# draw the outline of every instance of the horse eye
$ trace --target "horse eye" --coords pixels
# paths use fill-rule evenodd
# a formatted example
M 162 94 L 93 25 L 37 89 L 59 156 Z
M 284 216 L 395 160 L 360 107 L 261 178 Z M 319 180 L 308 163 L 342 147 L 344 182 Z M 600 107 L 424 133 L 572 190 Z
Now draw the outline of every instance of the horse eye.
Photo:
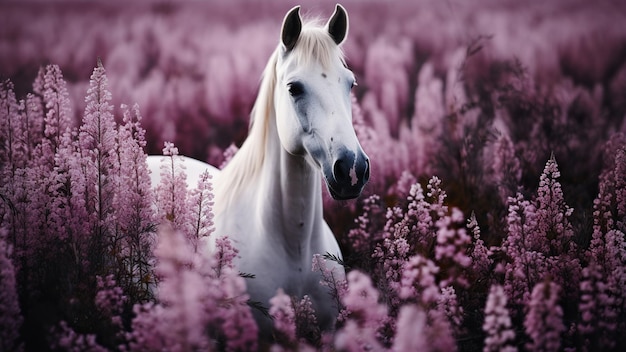
M 289 92 L 292 97 L 296 97 L 300 96 L 304 93 L 304 89 L 303 85 L 299 82 L 293 82 L 288 84 L 288 88 Z

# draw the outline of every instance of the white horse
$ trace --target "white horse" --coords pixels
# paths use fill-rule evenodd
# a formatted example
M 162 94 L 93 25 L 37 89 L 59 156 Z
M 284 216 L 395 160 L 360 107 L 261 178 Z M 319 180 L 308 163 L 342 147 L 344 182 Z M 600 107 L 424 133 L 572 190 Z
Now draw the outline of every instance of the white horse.
M 254 274 L 255 278 L 247 281 L 248 292 L 253 300 L 269 306 L 269 301 L 280 287 L 289 295 L 300 297 L 307 294 L 311 298 L 322 329 L 332 329 L 338 311 L 326 288 L 320 285 L 320 274 L 310 271 L 313 254 L 331 253 L 341 256 L 340 248 L 333 234 L 323 218 L 322 201 L 322 178 L 332 198 L 343 200 L 358 197 L 369 178 L 369 160 L 359 144 L 352 123 L 351 100 L 350 92 L 355 83 L 355 76 L 347 67 L 339 45 L 344 42 L 348 31 L 348 16 L 342 5 L 337 5 L 335 11 L 324 27 L 311 22 L 302 23 L 298 6 L 289 11 L 283 21 L 280 43 L 272 55 L 264 71 L 259 93 L 251 115 L 251 125 L 248 137 L 232 160 L 215 178 L 215 236 L 227 235 L 234 241 L 240 256 L 236 262 L 241 272 Z M 258 312 L 254 313 L 262 334 L 269 334 L 272 322 Z M 158 157 L 148 159 L 154 176 L 158 174 Z M 192 163 L 192 168 L 187 163 L 188 173 L 197 174 L 203 169 L 201 165 Z M 331 263 L 340 279 L 345 273 L 340 266 Z

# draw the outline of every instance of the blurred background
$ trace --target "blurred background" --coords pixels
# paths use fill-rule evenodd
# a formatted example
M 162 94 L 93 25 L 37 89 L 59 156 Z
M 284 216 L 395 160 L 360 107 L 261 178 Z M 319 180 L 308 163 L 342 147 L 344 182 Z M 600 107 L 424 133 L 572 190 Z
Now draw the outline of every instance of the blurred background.
M 151 152 L 159 151 L 164 140 L 175 141 L 183 153 L 205 160 L 216 157 L 214 148 L 226 148 L 231 142 L 240 143 L 245 136 L 249 111 L 255 96 L 261 72 L 271 52 L 277 45 L 281 19 L 297 1 L 230 1 L 4 1 L 0 3 L 0 77 L 13 79 L 19 96 L 29 91 L 40 66 L 49 63 L 59 64 L 69 85 L 77 117 L 82 114 L 88 79 L 98 57 L 104 61 L 115 103 L 139 103 L 149 135 Z M 623 112 L 626 47 L 626 8 L 621 1 L 552 1 L 524 3 L 517 1 L 349 1 L 343 1 L 351 17 L 350 35 L 345 48 L 349 64 L 359 78 L 358 99 L 372 93 L 387 116 L 392 134 L 397 136 L 401 123 L 410 123 L 414 110 L 414 97 L 421 69 L 430 64 L 431 75 L 440 79 L 445 87 L 448 72 L 455 69 L 468 46 L 482 37 L 483 54 L 489 61 L 498 62 L 517 58 L 533 80 L 549 89 L 563 83 L 592 89 L 598 83 L 614 106 Z M 303 13 L 326 19 L 333 11 L 334 0 L 303 4 Z M 473 77 L 467 85 L 480 84 L 481 77 Z

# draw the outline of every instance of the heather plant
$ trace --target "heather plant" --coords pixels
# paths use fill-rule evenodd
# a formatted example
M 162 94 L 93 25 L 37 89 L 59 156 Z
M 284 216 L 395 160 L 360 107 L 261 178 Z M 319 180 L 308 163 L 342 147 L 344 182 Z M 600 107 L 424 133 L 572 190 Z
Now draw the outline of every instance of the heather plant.
M 115 230 L 116 238 L 114 249 L 119 259 L 118 279 L 128 295 L 131 302 L 145 302 L 152 297 L 151 287 L 154 283 L 154 279 L 152 263 L 152 248 L 154 244 L 154 232 L 155 216 L 152 211 L 154 196 L 150 188 L 150 178 L 146 164 L 145 143 L 145 131 L 141 125 L 142 116 L 136 103 L 132 108 L 122 104 L 123 116 L 123 125 L 118 127 L 117 157 L 120 165 L 116 168 L 117 188 L 114 197 L 116 226 Z
M 160 230 L 159 242 L 155 250 L 155 254 L 158 260 L 156 268 L 156 273 L 160 279 L 158 291 L 158 305 L 149 306 L 143 313 L 136 323 L 141 324 L 134 328 L 130 336 L 131 350 L 156 350 L 165 349 L 175 351 L 185 351 L 209 348 L 209 341 L 204 332 L 209 316 L 204 313 L 202 301 L 209 292 L 204 290 L 202 276 L 194 266 L 193 251 L 182 233 L 169 229 Z M 156 331 L 152 330 L 142 331 L 140 327 L 144 319 L 149 317 L 157 320 Z
M 465 228 L 458 225 L 464 223 L 463 213 L 454 207 L 451 214 L 440 219 L 437 223 L 438 228 L 437 235 L 437 242 L 435 246 L 435 258 L 445 274 L 441 279 L 440 285 L 443 287 L 453 284 L 462 287 L 467 287 L 469 284 L 466 279 L 464 273 L 465 269 L 471 265 L 471 259 L 466 252 L 471 241 L 466 232 Z
M 483 325 L 483 329 L 486 334 L 483 350 L 484 352 L 495 351 L 501 351 L 514 352 L 518 350 L 513 345 L 515 338 L 515 332 L 512 328 L 512 323 L 507 306 L 507 298 L 501 285 L 496 284 L 491 286 L 487 300 L 485 311 L 485 319 Z
M 172 142 L 165 142 L 163 150 L 163 161 L 161 164 L 161 182 L 157 187 L 157 191 L 158 217 L 162 220 L 169 221 L 175 229 L 179 230 L 185 233 L 187 229 L 184 227 L 188 224 L 189 216 L 188 209 L 186 205 L 187 194 L 186 175 L 185 171 L 184 160 L 180 157 L 178 148 Z
M 491 250 L 487 248 L 484 242 L 481 238 L 481 230 L 474 213 L 473 212 L 467 222 L 467 228 L 472 234 L 473 241 L 470 246 L 469 255 L 471 259 L 472 270 L 477 277 L 487 277 L 490 269 L 493 263 L 492 254 L 493 254 Z
M 347 351 L 380 350 L 383 348 L 378 338 L 378 332 L 382 327 L 387 315 L 387 310 L 386 306 L 379 303 L 379 293 L 372 285 L 371 279 L 367 275 L 357 271 L 353 271 L 348 274 L 347 280 L 348 282 L 348 288 L 346 294 L 341 298 L 347 312 L 347 316 L 344 326 L 336 333 L 335 340 L 335 345 L 338 349 Z
M 133 319 L 131 332 L 127 334 L 128 348 L 132 351 L 170 350 L 174 351 L 207 350 L 247 351 L 257 349 L 257 329 L 247 302 L 244 279 L 233 268 L 232 261 L 236 255 L 227 239 L 221 241 L 216 252 L 211 257 L 196 251 L 182 232 L 173 230 L 168 224 L 159 232 L 159 243 L 155 251 L 157 262 L 156 273 L 159 277 L 157 303 L 137 304 L 134 308 L 136 315 Z
M 76 352 L 83 351 L 105 352 L 107 349 L 97 343 L 95 334 L 82 334 L 78 333 L 68 325 L 65 321 L 61 321 L 58 326 L 52 329 L 51 333 L 53 341 L 50 346 L 52 349 Z
M 519 160 L 515 154 L 515 150 L 513 144 L 507 135 L 501 135 L 495 140 L 493 147 L 493 173 L 491 177 L 496 185 L 501 200 L 505 205 L 508 197 L 513 196 L 513 192 L 515 192 L 516 188 L 520 181 L 522 174 Z
M 365 248 L 373 248 L 373 258 L 380 260 L 382 278 L 376 283 L 393 315 L 402 310 L 407 303 L 417 303 L 426 316 L 422 332 L 428 341 L 433 331 L 447 330 L 451 336 L 467 333 L 463 320 L 465 307 L 460 305 L 456 289 L 461 289 L 462 302 L 471 306 L 477 297 L 462 290 L 468 286 L 480 288 L 480 284 L 466 280 L 473 277 L 485 281 L 504 279 L 505 284 L 498 294 L 501 300 L 513 302 L 511 318 L 506 310 L 507 324 L 498 328 L 485 325 L 485 332 L 496 334 L 496 329 L 509 329 L 501 343 L 511 349 L 518 348 L 513 328 L 514 324 L 521 324 L 520 319 L 526 321 L 526 328 L 532 330 L 533 322 L 529 308 L 523 307 L 537 305 L 538 285 L 551 276 L 558 282 L 550 282 L 553 291 L 559 290 L 562 284 L 569 290 L 559 298 L 568 309 L 578 298 L 578 284 L 581 280 L 581 252 L 577 248 L 573 235 L 573 226 L 568 220 L 574 211 L 565 203 L 559 180 L 560 174 L 554 155 L 548 161 L 540 180 L 536 198 L 528 202 L 520 193 L 509 199 L 508 232 L 500 248 L 487 249 L 480 237 L 481 232 L 474 214 L 467 221 L 467 228 L 462 226 L 462 213 L 453 207 L 450 214 L 438 178 L 429 182 L 427 195 L 429 202 L 418 196 L 419 184 L 413 186 L 407 197 L 409 213 L 415 216 L 422 209 L 430 209 L 416 221 L 417 225 L 409 226 L 403 208 L 388 208 L 385 224 L 382 229 L 372 228 L 374 223 L 361 218 L 356 219 L 356 227 L 350 234 L 361 252 Z M 604 314 L 612 321 L 620 320 L 614 315 L 622 309 L 615 305 L 617 291 L 600 287 L 600 293 L 593 282 L 584 285 L 585 292 L 582 308 L 585 312 L 581 333 L 586 337 L 593 328 L 594 315 Z M 565 331 L 564 319 L 572 319 L 572 311 L 566 312 L 558 305 L 553 322 L 557 342 Z M 421 229 L 437 240 L 422 248 L 417 240 L 406 240 L 420 233 Z M 597 313 L 593 297 L 599 298 L 607 295 L 610 303 L 604 307 L 604 313 Z M 548 338 L 547 330 L 540 328 L 534 333 L 538 339 Z M 617 325 L 606 322 L 600 331 L 614 331 Z M 624 237 L 611 232 L 606 238 L 607 243 Z M 371 201 L 377 198 L 366 199 L 364 211 L 371 212 Z M 610 249 L 613 257 L 621 258 L 622 251 Z M 361 244 L 366 240 L 377 242 L 375 246 Z M 593 272 L 586 268 L 582 273 L 587 278 Z M 493 337 L 488 344 L 497 343 L 501 337 Z M 548 342 L 541 340 L 536 344 L 552 346 Z M 567 337 L 571 341 L 573 332 L 569 330 Z M 609 248 L 624 248 L 620 243 Z M 398 331 L 399 327 L 394 325 L 390 332 Z M 614 348 L 615 344 L 607 344 L 605 348 Z M 467 235 L 466 230 L 473 234 L 473 240 Z M 492 272 L 491 268 L 495 263 L 497 271 Z M 439 219 L 433 227 L 432 218 Z M 421 199 L 422 205 L 417 205 L 416 199 Z M 409 256 L 417 250 L 420 254 Z M 373 269 L 374 277 L 379 273 Z M 433 260 L 424 258 L 425 254 Z
M 34 93 L 13 106 L 12 84 L 3 85 L 3 103 L 18 109 L 3 109 L 8 114 L 4 119 L 2 138 L 5 153 L 2 162 L 3 187 L 2 227 L 10 231 L 9 240 L 16 252 L 12 257 L 23 311 L 31 318 L 24 321 L 26 331 L 48 330 L 52 327 L 37 311 L 48 310 L 53 318 L 64 323 L 55 327 L 51 345 L 68 349 L 72 340 L 78 345 L 95 343 L 95 336 L 103 340 L 105 348 L 112 348 L 119 340 L 126 309 L 133 303 L 150 299 L 153 283 L 151 245 L 154 223 L 151 206 L 148 176 L 143 148 L 145 144 L 144 133 L 138 122 L 141 118 L 137 106 L 132 112 L 125 108 L 124 126 L 115 123 L 105 69 L 99 61 L 92 75 L 81 127 L 72 127 L 67 89 L 58 66 L 50 65 L 42 69 L 34 85 Z M 119 282 L 117 294 L 130 297 L 131 301 L 121 300 L 114 312 L 100 304 L 104 301 L 97 298 L 101 290 L 97 277 L 106 278 L 107 282 Z M 46 342 L 41 335 L 27 340 L 26 348 L 42 349 Z
M 527 313 L 524 321 L 524 325 L 526 333 L 531 340 L 527 345 L 528 350 L 537 351 L 559 351 L 561 344 L 561 334 L 566 330 L 563 321 L 563 312 L 558 301 L 559 300 L 560 288 L 557 284 L 548 280 L 539 283 L 534 287 L 529 301 L 527 307 Z
M 214 216 L 212 211 L 213 203 L 213 189 L 211 181 L 212 177 L 206 169 L 201 175 L 196 188 L 191 191 L 187 200 L 191 215 L 191 221 L 190 238 L 195 250 L 198 251 L 198 245 L 214 231 L 213 222 L 213 218 Z
M 295 311 L 293 306 L 291 297 L 285 294 L 283 290 L 279 289 L 274 297 L 270 301 L 270 305 L 269 314 L 273 317 L 275 332 L 275 339 L 284 347 L 293 348 L 297 345 L 296 334 L 296 322 Z
M 459 304 L 457 295 L 453 286 L 446 286 L 441 289 L 441 293 L 437 300 L 437 311 L 443 313 L 450 325 L 454 338 L 460 336 L 463 322 L 464 310 Z
M 418 307 L 413 305 L 404 305 L 401 309 L 398 315 L 397 324 L 397 330 L 392 349 L 392 351 L 429 350 L 429 343 L 425 336 L 426 313 Z
M 432 308 L 437 300 L 439 293 L 439 289 L 437 285 L 435 275 L 439 272 L 439 268 L 431 261 L 419 255 L 410 258 L 405 264 L 402 273 L 401 285 L 399 293 L 401 299 L 412 301 L 425 308 Z
M 103 64 L 99 61 L 93 72 L 85 100 L 86 105 L 82 123 L 79 129 L 76 150 L 84 184 L 82 192 L 77 195 L 82 198 L 86 214 L 82 217 L 86 230 L 81 232 L 94 234 L 89 240 L 88 258 L 95 270 L 103 270 L 109 260 L 118 258 L 108 258 L 108 250 L 112 248 L 117 239 L 115 233 L 116 221 L 114 199 L 116 183 L 115 173 L 119 166 L 119 161 L 117 151 L 117 127 L 114 119 L 111 93 L 108 87 L 108 80 Z
M 97 284 L 97 290 L 95 298 L 95 303 L 96 307 L 104 316 L 109 318 L 114 326 L 120 331 L 123 327 L 121 318 L 121 314 L 123 313 L 124 304 L 127 298 L 123 293 L 122 288 L 118 286 L 112 275 L 104 277 L 96 276 Z
M 23 319 L 20 310 L 14 266 L 10 258 L 12 249 L 6 241 L 5 237 L 6 233 L 0 232 L 0 286 L 1 290 L 0 299 L 0 326 L 1 328 L 0 351 L 17 351 L 23 348 L 19 340 L 19 330 L 21 327 Z
M 476 315 L 469 314 L 487 291 L 470 292 L 472 287 L 485 288 L 473 280 L 498 281 L 500 271 L 490 272 L 493 266 L 502 268 L 505 289 L 490 294 L 485 311 L 485 347 L 497 344 L 514 348 L 517 341 L 509 331 L 516 324 L 526 327 L 528 348 L 554 349 L 558 336 L 575 336 L 585 347 L 595 343 L 610 349 L 620 346 L 614 335 L 623 322 L 619 318 L 623 296 L 624 235 L 620 230 L 622 148 L 606 146 L 617 150 L 614 161 L 607 164 L 596 204 L 595 225 L 588 256 L 581 259 L 571 220 L 574 211 L 566 204 L 555 157 L 550 157 L 540 177 L 536 196 L 529 201 L 520 193 L 509 199 L 506 235 L 500 249 L 488 249 L 475 213 L 467 220 L 460 209 L 449 206 L 445 183 L 435 176 L 423 185 L 409 172 L 402 173 L 393 191 L 395 205 L 384 210 L 382 196 L 372 195 L 363 202 L 363 212 L 348 235 L 355 245 L 345 262 L 331 255 L 313 257 L 313 265 L 341 311 L 336 334 L 331 337 L 310 329 L 317 321 L 308 296 L 301 299 L 277 294 L 268 312 L 275 317 L 277 347 L 283 350 L 306 349 L 314 346 L 346 350 L 377 349 L 401 350 L 410 346 L 431 346 L 432 351 L 458 349 L 458 341 L 469 334 Z M 203 254 L 201 242 L 212 234 L 212 188 L 209 175 L 205 173 L 194 190 L 187 191 L 183 163 L 174 144 L 165 144 L 162 183 L 153 195 L 145 163 L 145 139 L 138 107 L 123 106 L 123 126 L 116 125 L 108 99 L 105 73 L 100 63 L 94 72 L 83 123 L 77 130 L 69 128 L 58 138 L 53 159 L 37 166 L 41 145 L 34 142 L 31 153 L 24 152 L 2 172 L 15 176 L 3 189 L 3 198 L 15 208 L 3 207 L 3 221 L 18 249 L 16 277 L 27 287 L 39 287 L 39 274 L 32 273 L 40 247 L 26 247 L 27 216 L 42 228 L 42 239 L 62 239 L 85 267 L 70 274 L 76 279 L 96 272 L 95 280 L 82 283 L 93 292 L 75 297 L 71 313 L 94 307 L 97 314 L 78 323 L 61 318 L 49 335 L 52 347 L 62 349 L 99 349 L 156 350 L 168 345 L 171 350 L 207 349 L 245 350 L 256 347 L 256 328 L 245 293 L 245 284 L 232 265 L 238 251 L 227 239 L 216 239 L 217 252 L 209 258 Z M 354 265 L 369 272 L 350 271 L 346 283 L 325 263 L 326 259 Z M 23 102 L 14 102 L 15 110 L 6 109 L 13 120 L 23 123 L 37 115 L 37 108 L 27 111 Z M 559 298 L 565 305 L 556 307 L 554 295 L 543 297 L 540 293 L 558 291 L 560 286 L 569 288 Z M 174 228 L 154 234 L 154 227 L 159 218 Z M 506 301 L 511 300 L 512 318 L 487 318 L 494 314 L 507 314 Z M 572 332 L 565 332 L 564 319 L 579 319 Z M 25 124 L 4 125 L 4 131 L 26 131 Z M 555 317 L 541 322 L 542 310 L 554 310 Z M 154 259 L 151 254 L 155 238 L 160 238 Z M 43 211 L 31 206 L 45 199 Z M 177 329 L 166 329 L 167 323 L 176 321 Z M 5 98 L 11 96 L 11 86 L 6 84 Z M 71 221 L 78 214 L 88 222 Z M 89 322 L 97 317 L 107 317 L 97 324 Z M 561 281 L 543 283 L 549 276 Z M 30 190 L 48 190 L 42 194 L 32 194 Z M 578 298 L 580 302 L 572 312 L 570 307 Z M 41 141 L 57 137 L 43 134 Z M 132 211 L 119 211 L 116 204 Z M 581 272 L 580 263 L 590 263 Z M 37 172 L 49 175 L 44 181 Z M 37 220 L 37 214 L 49 214 Z
M 412 185 L 407 198 L 406 210 L 398 206 L 387 209 L 386 222 L 381 230 L 370 227 L 370 233 L 379 232 L 383 235 L 372 238 L 373 246 L 372 259 L 379 265 L 373 269 L 377 279 L 381 281 L 381 289 L 396 312 L 400 302 L 398 295 L 400 291 L 401 279 L 405 265 L 409 260 L 411 256 L 416 254 L 429 255 L 437 241 L 436 225 L 439 218 L 443 218 L 447 208 L 443 203 L 447 194 L 440 188 L 440 180 L 434 176 L 429 182 L 427 187 L 428 191 L 425 195 L 422 186 L 418 183 Z M 442 244 L 446 241 L 442 239 Z
M 533 227 L 535 223 L 535 209 L 533 204 L 526 200 L 519 194 L 514 198 L 509 198 L 509 215 L 507 216 L 508 230 L 508 234 L 502 246 L 502 250 L 511 260 L 505 264 L 505 290 L 511 299 L 512 304 L 521 304 L 528 301 L 530 293 L 535 283 L 540 281 L 546 271 L 545 262 L 545 255 L 534 247 L 533 234 Z
M 577 297 L 578 285 L 575 284 L 580 281 L 580 273 L 581 269 L 577 246 L 575 241 L 573 227 L 570 220 L 574 210 L 565 203 L 561 186 L 558 180 L 561 175 L 553 154 L 548 161 L 540 178 L 537 194 L 537 213 L 538 231 L 542 234 L 545 247 L 543 251 L 546 255 L 549 274 L 553 277 L 556 283 L 563 289 L 565 294 Z
M 624 246 L 623 221 L 619 209 L 621 202 L 620 195 L 623 191 L 621 186 L 623 174 L 623 151 L 625 143 L 623 134 L 615 134 L 604 146 L 604 159 L 605 165 L 600 177 L 598 194 L 593 205 L 593 228 L 589 246 L 582 261 L 587 262 L 587 266 L 582 269 L 582 277 L 580 281 L 580 287 L 578 333 L 582 347 L 588 351 L 596 345 L 607 350 L 617 347 L 619 338 L 615 335 L 624 325 L 624 321 L 618 317 L 623 314 L 624 290 L 623 280 Z
M 302 343 L 302 340 L 308 341 L 311 346 L 319 346 L 323 341 L 324 336 L 320 336 L 320 330 L 317 323 L 317 319 L 312 304 L 311 298 L 306 294 L 300 301 L 293 301 L 296 326 L 296 336 L 298 336 L 300 340 L 300 348 L 306 347 L 307 345 Z
M 33 89 L 36 94 L 40 95 L 42 100 L 44 117 L 43 128 L 44 139 L 42 139 L 40 147 L 41 148 L 40 155 L 42 158 L 50 154 L 55 154 L 58 150 L 61 144 L 63 135 L 71 129 L 74 124 L 71 117 L 71 111 L 68 91 L 60 69 L 58 65 L 46 65 L 45 70 L 41 67 L 38 76 L 33 85 Z M 110 96 L 104 98 L 110 100 Z M 101 88 L 106 89 L 106 86 Z
M 371 252 L 372 248 L 370 248 L 371 244 L 375 242 L 370 237 L 374 235 L 368 231 L 373 227 L 369 224 L 375 219 L 376 211 L 380 211 L 380 197 L 377 195 L 373 195 L 364 199 L 362 206 L 362 214 L 358 216 L 355 220 L 356 227 L 352 229 L 348 232 L 347 236 L 355 253 L 361 255 L 366 255 Z
M 319 284 L 328 288 L 328 293 L 333 300 L 339 313 L 338 321 L 342 321 L 347 313 L 345 306 L 343 302 L 343 297 L 345 297 L 347 289 L 347 283 L 342 272 L 339 272 L 335 267 L 329 268 L 328 260 L 319 254 L 314 254 L 312 261 L 312 271 L 319 273 L 321 279 Z M 339 258 L 328 257 L 335 261 L 340 261 Z
M 19 125 L 20 123 L 20 118 L 18 111 L 20 108 L 16 99 L 14 89 L 14 84 L 9 80 L 2 82 L 0 93 L 2 94 L 2 119 L 0 123 L 0 129 L 2 132 L 4 142 L 1 151 L 2 159 L 9 163 L 12 167 L 8 169 L 12 171 L 19 165 L 18 161 L 19 157 L 21 130 Z
M 306 294 L 299 302 L 297 298 L 286 295 L 282 289 L 279 289 L 274 297 L 270 301 L 269 313 L 273 320 L 274 329 L 273 336 L 275 342 L 272 348 L 279 351 L 302 350 L 313 350 L 313 346 L 320 346 L 322 337 L 317 322 L 311 299 Z
M 616 308 L 615 299 L 613 293 L 608 289 L 608 285 L 603 281 L 603 277 L 600 266 L 595 263 L 591 263 L 582 270 L 582 278 L 580 284 L 580 296 L 578 305 L 579 313 L 579 319 L 577 325 L 577 329 L 580 347 L 584 350 L 589 351 L 596 347 L 603 349 L 609 349 L 614 346 L 615 341 L 613 335 L 616 329 Z

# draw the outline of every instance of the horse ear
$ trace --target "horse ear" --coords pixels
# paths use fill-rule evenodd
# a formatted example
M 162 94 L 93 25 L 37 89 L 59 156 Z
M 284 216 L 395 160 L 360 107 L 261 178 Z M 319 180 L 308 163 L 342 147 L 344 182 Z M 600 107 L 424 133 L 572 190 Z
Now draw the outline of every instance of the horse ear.
M 347 12 L 343 6 L 339 4 L 337 4 L 334 12 L 327 24 L 327 28 L 330 35 L 333 39 L 336 44 L 339 45 L 344 41 L 347 36 L 349 24 Z
M 288 51 L 292 50 L 295 46 L 301 33 L 302 25 L 301 19 L 299 14 L 300 6 L 296 6 L 289 11 L 286 15 L 283 22 L 282 26 L 281 35 L 281 40 L 287 52 Z

